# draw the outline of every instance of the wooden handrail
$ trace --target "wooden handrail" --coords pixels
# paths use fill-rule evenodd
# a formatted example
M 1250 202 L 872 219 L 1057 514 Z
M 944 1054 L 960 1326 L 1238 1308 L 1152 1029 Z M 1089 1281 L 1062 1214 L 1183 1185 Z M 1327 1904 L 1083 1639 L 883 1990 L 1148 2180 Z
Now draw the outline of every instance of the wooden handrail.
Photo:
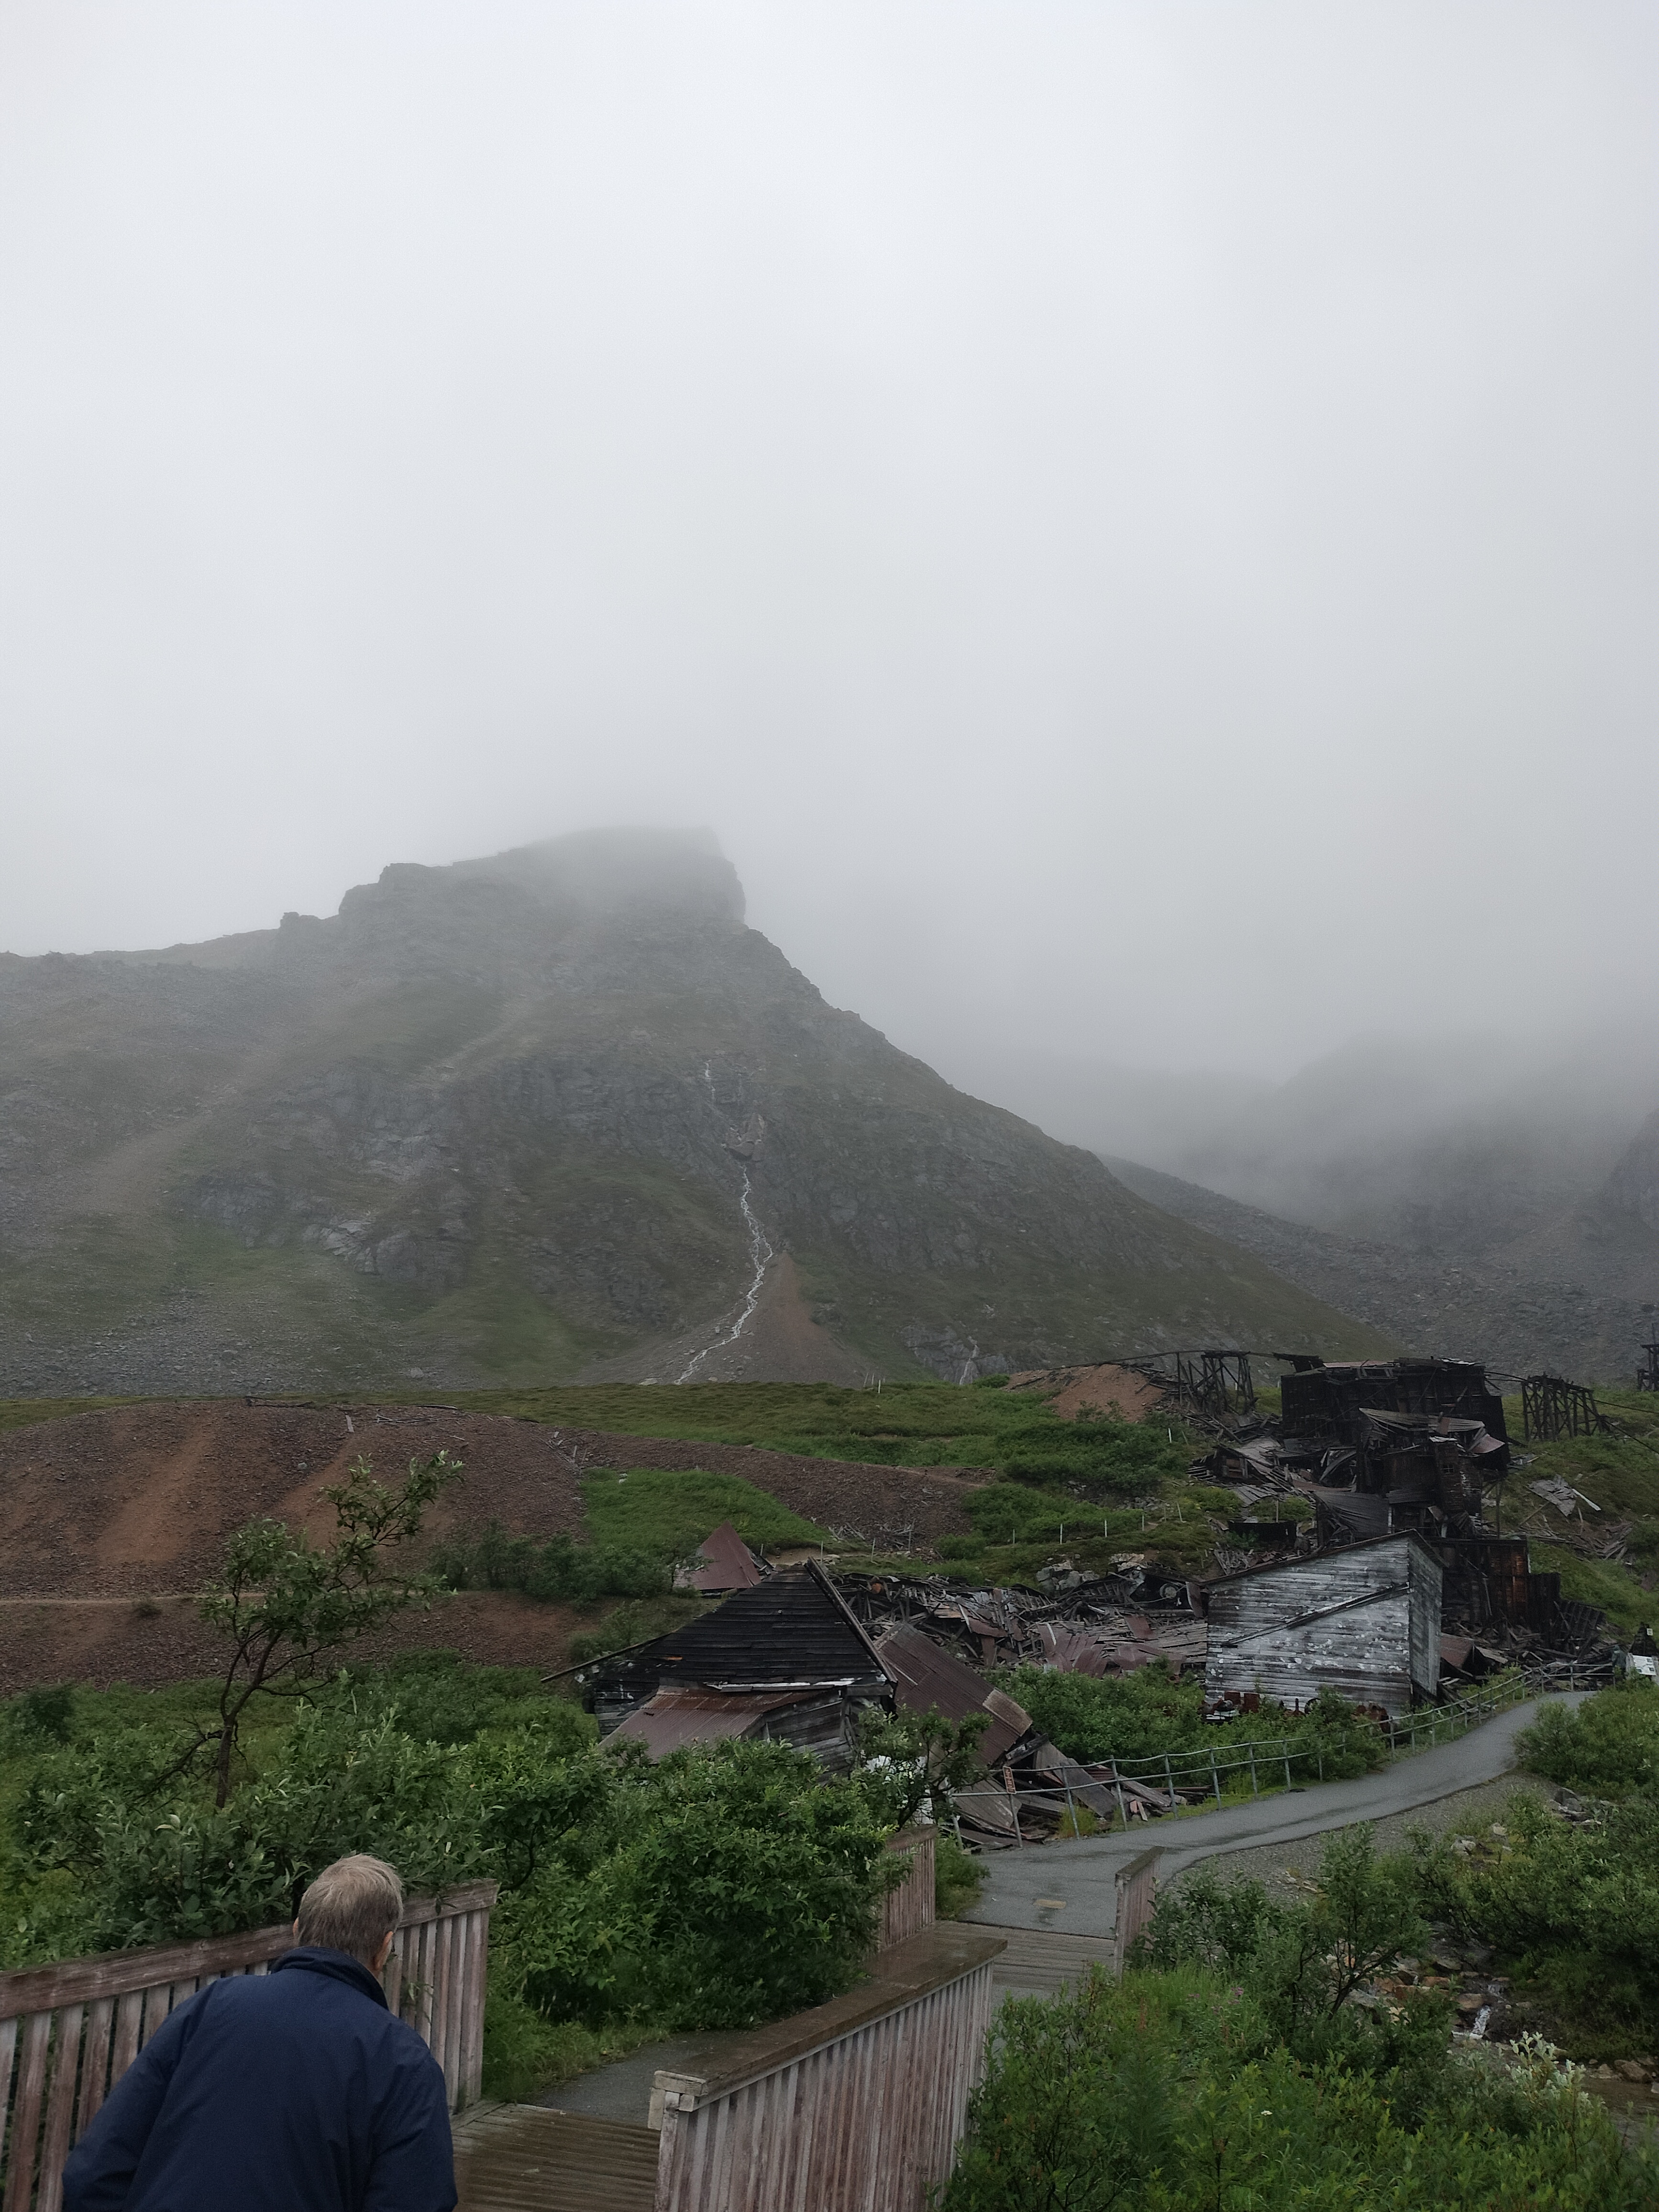
M 199 1938 L 181 1943 L 137 1949 L 122 1949 L 0 1973 L 0 2021 L 159 1985 L 240 1972 L 272 1960 L 296 1945 L 290 1923 L 256 1930 Z M 441 1916 L 490 1908 L 496 1899 L 497 1884 L 481 1881 L 438 1894 L 407 1899 L 399 1925 L 400 1931 L 434 1921 Z

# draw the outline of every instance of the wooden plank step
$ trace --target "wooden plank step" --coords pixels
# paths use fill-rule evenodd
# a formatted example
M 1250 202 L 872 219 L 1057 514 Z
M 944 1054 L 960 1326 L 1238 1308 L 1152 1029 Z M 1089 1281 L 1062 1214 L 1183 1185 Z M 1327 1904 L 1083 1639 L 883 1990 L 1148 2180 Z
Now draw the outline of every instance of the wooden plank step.
M 495 2105 L 476 2107 L 454 2124 L 458 2212 L 652 2212 L 655 2194 L 659 2136 L 650 2128 L 536 2106 Z
M 1063 1986 L 1080 1980 L 1090 1966 L 1097 1966 L 1109 1975 L 1116 1968 L 1114 1940 L 1055 1931 L 1010 1929 L 1000 1931 L 1006 1937 L 1006 1948 L 993 1964 L 993 1984 L 995 1990 L 1015 1994 L 1055 1994 Z

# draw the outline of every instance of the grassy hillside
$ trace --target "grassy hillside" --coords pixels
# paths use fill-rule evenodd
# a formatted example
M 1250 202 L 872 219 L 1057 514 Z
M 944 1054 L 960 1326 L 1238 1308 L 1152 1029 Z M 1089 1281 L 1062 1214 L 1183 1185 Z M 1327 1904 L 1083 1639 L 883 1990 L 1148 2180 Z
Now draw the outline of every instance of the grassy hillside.
M 1629 1636 L 1644 1621 L 1659 1626 L 1659 1396 L 1650 1393 L 1601 1391 L 1596 1401 L 1613 1423 L 1613 1433 L 1522 1445 L 1533 1462 L 1511 1481 L 1504 1517 L 1505 1531 L 1524 1529 L 1531 1540 L 1534 1567 L 1561 1572 L 1564 1594 L 1602 1607 L 1623 1635 Z M 1529 1491 L 1531 1483 L 1548 1477 L 1565 1480 L 1601 1510 L 1568 1516 Z M 1621 1559 L 1595 1558 L 1589 1550 L 1617 1535 L 1614 1523 L 1627 1523 Z M 1518 1396 L 1504 1401 L 1512 1437 L 1521 1432 L 1521 1402 Z

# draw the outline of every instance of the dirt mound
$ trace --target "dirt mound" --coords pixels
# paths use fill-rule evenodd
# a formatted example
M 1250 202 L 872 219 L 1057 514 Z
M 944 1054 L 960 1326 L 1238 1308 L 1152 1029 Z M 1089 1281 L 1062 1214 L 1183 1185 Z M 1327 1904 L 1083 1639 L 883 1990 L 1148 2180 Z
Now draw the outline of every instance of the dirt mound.
M 1010 1376 L 1008 1388 L 1043 1396 L 1060 1418 L 1074 1420 L 1085 1410 L 1133 1421 L 1142 1421 L 1164 1405 L 1167 1394 L 1162 1386 L 1133 1370 L 1108 1363 L 1024 1371 Z
M 147 1688 L 212 1676 L 223 1668 L 226 1644 L 199 1620 L 191 1599 L 0 1600 L 0 1697 L 61 1680 L 102 1688 L 118 1680 Z M 453 1649 L 471 1662 L 554 1669 L 566 1664 L 570 1634 L 595 1627 L 600 1616 L 533 1602 L 514 1594 L 466 1592 L 436 1600 L 429 1610 L 404 1613 L 346 1654 L 352 1667 L 374 1666 L 412 1649 Z
M 0 1434 L 0 1597 L 88 1599 L 190 1594 L 217 1567 L 227 1536 L 252 1516 L 270 1515 L 326 1534 L 333 1517 L 318 1493 L 363 1455 L 385 1480 L 398 1475 L 411 1458 L 446 1449 L 465 1462 L 467 1478 L 435 1508 L 429 1524 L 434 1537 L 495 1517 L 514 1531 L 540 1538 L 580 1524 L 580 1467 L 696 1468 L 740 1475 L 820 1524 L 887 1545 L 909 1531 L 921 1542 L 969 1528 L 963 1499 L 981 1475 L 811 1459 L 746 1447 L 642 1438 L 426 1407 L 247 1405 L 220 1401 L 150 1401 L 40 1423 Z

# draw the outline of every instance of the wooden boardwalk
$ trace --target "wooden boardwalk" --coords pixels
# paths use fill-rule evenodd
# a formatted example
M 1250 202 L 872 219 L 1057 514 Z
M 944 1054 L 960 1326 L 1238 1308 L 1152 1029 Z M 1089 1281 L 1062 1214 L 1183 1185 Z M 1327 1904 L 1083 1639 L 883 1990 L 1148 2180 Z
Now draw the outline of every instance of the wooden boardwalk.
M 999 1995 L 1053 1996 L 1066 1985 L 1079 1981 L 1090 1966 L 1097 1965 L 1109 1976 L 1115 1972 L 1115 1940 L 1056 1931 L 1008 1928 L 991 1930 L 1006 1937 L 1006 1948 L 993 1965 L 993 1987 Z
M 495 2104 L 471 2107 L 453 2125 L 459 2212 L 653 2212 L 659 2136 L 648 2127 L 532 2106 Z
M 660 2137 L 650 2127 L 541 2106 L 495 2104 L 474 2106 L 454 2122 L 459 2212 L 653 2212 Z M 992 1963 L 993 1985 L 996 1994 L 1053 1996 L 1079 1979 L 1091 1964 L 1112 1971 L 1113 1941 L 1054 1931 L 1010 1929 L 982 1931 L 1006 1937 L 1006 1948 Z

